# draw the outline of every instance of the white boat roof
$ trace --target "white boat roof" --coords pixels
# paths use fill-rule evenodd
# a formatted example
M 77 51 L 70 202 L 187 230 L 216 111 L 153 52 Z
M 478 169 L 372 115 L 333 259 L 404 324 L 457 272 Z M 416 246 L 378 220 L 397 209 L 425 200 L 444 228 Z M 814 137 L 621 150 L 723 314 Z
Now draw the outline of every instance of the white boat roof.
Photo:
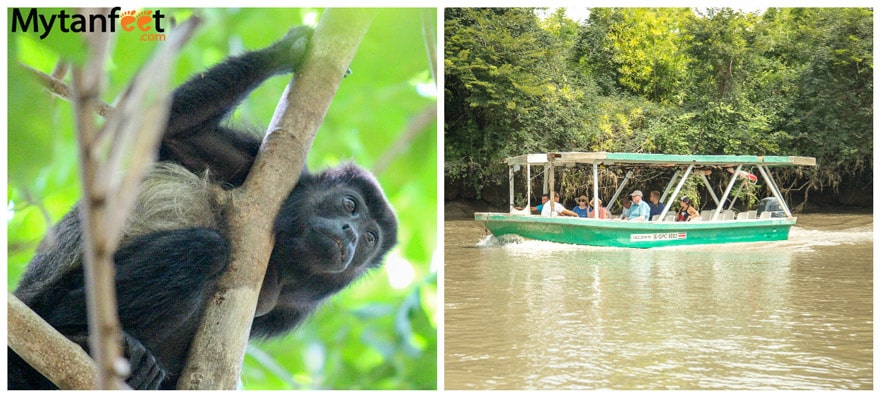
M 638 153 L 592 152 L 552 152 L 540 154 L 529 154 L 506 158 L 507 165 L 521 165 L 530 164 L 543 165 L 552 161 L 556 166 L 561 164 L 576 163 L 611 165 L 621 164 L 664 166 L 687 165 L 727 166 L 746 165 L 779 166 L 816 166 L 815 157 L 791 156 L 724 155 L 681 155 Z

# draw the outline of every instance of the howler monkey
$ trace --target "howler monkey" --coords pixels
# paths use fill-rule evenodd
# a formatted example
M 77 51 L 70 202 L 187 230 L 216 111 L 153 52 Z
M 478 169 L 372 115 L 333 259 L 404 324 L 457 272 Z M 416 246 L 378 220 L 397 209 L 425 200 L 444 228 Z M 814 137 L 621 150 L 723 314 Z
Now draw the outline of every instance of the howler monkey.
M 261 138 L 220 125 L 233 108 L 263 81 L 274 75 L 291 72 L 301 64 L 312 29 L 300 26 L 291 30 L 283 39 L 266 48 L 230 58 L 187 81 L 174 91 L 170 114 L 159 152 L 159 161 L 143 183 L 133 211 L 127 218 L 120 247 L 114 254 L 119 314 L 123 330 L 124 353 L 133 368 L 127 384 L 136 389 L 175 388 L 206 300 L 229 261 L 230 248 L 223 211 L 212 195 L 213 186 L 235 187 L 242 184 L 259 149 Z M 370 268 L 378 267 L 397 240 L 397 219 L 374 176 L 359 167 L 349 164 L 314 174 L 305 171 L 283 205 L 274 223 L 275 242 L 260 293 L 250 337 L 272 337 L 290 331 L 325 299 L 351 283 Z M 88 351 L 81 217 L 76 207 L 59 222 L 41 244 L 18 285 L 15 295 L 62 333 Z M 9 349 L 9 387 L 13 389 L 36 389 L 56 387 Z

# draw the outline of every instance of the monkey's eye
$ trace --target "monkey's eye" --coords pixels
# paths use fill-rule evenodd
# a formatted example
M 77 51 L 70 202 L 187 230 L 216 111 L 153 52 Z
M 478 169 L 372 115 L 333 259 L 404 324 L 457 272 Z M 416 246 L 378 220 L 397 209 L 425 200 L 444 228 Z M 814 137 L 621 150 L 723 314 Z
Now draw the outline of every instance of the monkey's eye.
M 373 247 L 375 244 L 377 240 L 377 236 L 372 232 L 368 232 L 365 234 L 366 242 L 368 247 Z
M 343 201 L 344 206 L 346 210 L 350 213 L 354 214 L 357 208 L 356 202 L 350 197 L 345 197 Z

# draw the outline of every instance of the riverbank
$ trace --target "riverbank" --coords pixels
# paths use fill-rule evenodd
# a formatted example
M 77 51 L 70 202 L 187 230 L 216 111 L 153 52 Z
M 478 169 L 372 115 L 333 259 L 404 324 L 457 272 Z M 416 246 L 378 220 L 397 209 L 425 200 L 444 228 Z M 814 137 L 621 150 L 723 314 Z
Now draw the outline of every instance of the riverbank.
M 455 201 L 446 201 L 444 207 L 445 220 L 474 220 L 473 212 L 500 212 L 506 209 L 491 206 L 479 200 L 455 200 Z

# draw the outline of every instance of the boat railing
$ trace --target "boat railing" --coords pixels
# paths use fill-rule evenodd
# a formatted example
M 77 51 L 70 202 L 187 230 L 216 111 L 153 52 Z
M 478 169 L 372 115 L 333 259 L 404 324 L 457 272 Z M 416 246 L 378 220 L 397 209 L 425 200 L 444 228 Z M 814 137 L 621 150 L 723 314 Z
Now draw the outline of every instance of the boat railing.
M 772 212 L 762 212 L 759 216 L 756 210 L 737 212 L 730 210 L 725 210 L 720 213 L 717 219 L 712 219 L 715 210 L 708 209 L 700 212 L 698 216 L 689 220 L 689 222 L 734 222 L 772 219 Z M 551 218 L 562 219 L 597 220 L 605 222 L 634 222 L 621 219 L 619 214 L 612 214 L 611 218 L 598 219 L 583 217 L 551 216 Z M 661 220 L 659 215 L 654 215 L 649 222 L 655 223 L 669 223 L 676 222 L 676 214 L 669 213 Z M 527 209 L 518 210 L 512 207 L 509 215 L 515 215 L 528 216 L 537 218 L 546 217 L 539 214 L 533 214 Z M 638 222 L 648 222 L 642 220 Z

